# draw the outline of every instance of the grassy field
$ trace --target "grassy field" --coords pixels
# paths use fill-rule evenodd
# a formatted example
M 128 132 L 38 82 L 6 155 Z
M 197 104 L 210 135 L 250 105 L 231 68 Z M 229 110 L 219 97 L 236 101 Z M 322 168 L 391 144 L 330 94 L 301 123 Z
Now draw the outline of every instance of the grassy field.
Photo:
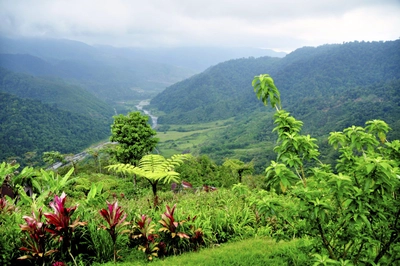
M 228 142 L 234 145 L 242 145 L 242 147 L 231 147 L 220 150 L 210 150 L 210 147 L 214 147 L 213 142 L 216 139 L 221 138 L 220 136 L 225 134 L 226 130 L 236 130 L 232 125 L 236 122 L 234 117 L 230 119 L 198 124 L 180 125 L 168 125 L 166 130 L 161 126 L 156 135 L 160 140 L 157 147 L 158 152 L 165 157 L 169 157 L 175 154 L 190 153 L 195 156 L 202 154 L 208 155 L 211 159 L 220 164 L 227 158 L 232 158 L 241 160 L 247 162 L 253 160 L 256 172 L 263 172 L 267 160 L 265 152 L 273 150 L 274 141 L 264 141 L 252 144 L 240 139 L 246 139 L 244 134 L 238 133 L 235 143 Z
M 201 250 L 197 252 L 184 253 L 184 255 L 168 257 L 164 259 L 156 259 L 150 263 L 143 260 L 127 262 L 119 263 L 115 264 L 111 262 L 104 264 L 95 264 L 97 265 L 108 266 L 117 265 L 121 266 L 140 265 L 155 265 L 153 266 L 164 265 L 184 266 L 191 265 L 211 265 L 216 266 L 221 265 L 250 265 L 254 266 L 261 265 L 308 265 L 312 264 L 307 254 L 298 251 L 307 246 L 307 241 L 301 240 L 293 240 L 289 242 L 277 242 L 268 238 L 251 238 L 245 240 L 223 244 L 214 247 Z
M 186 151 L 186 152 L 190 151 L 190 153 L 194 155 L 198 154 L 199 149 L 201 145 L 221 131 L 225 129 L 229 124 L 233 123 L 234 119 L 230 119 L 206 123 L 191 125 L 170 125 L 168 130 L 163 132 L 157 132 L 157 136 L 160 140 L 157 148 L 163 156 L 168 157 L 174 154 L 179 154 Z

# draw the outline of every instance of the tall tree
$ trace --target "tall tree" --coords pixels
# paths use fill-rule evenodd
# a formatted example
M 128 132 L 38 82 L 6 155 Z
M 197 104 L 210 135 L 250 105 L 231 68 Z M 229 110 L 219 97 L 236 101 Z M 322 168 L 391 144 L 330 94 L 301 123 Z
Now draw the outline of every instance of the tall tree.
M 139 112 L 130 112 L 125 116 L 121 114 L 117 116 L 114 116 L 114 122 L 111 127 L 112 136 L 111 136 L 110 140 L 118 143 L 114 153 L 116 160 L 121 163 L 137 166 L 140 159 L 145 155 L 151 152 L 156 146 L 159 140 L 155 137 L 156 131 L 152 129 L 148 121 L 148 117 L 143 115 Z M 133 179 L 136 187 L 136 175 Z

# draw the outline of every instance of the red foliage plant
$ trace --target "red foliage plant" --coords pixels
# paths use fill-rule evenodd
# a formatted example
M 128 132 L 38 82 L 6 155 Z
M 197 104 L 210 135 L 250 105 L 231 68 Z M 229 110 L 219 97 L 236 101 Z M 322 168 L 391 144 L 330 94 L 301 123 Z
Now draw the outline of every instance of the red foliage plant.
M 181 232 L 177 232 L 178 226 L 183 224 L 186 221 L 177 222 L 175 221 L 174 214 L 176 207 L 176 203 L 171 209 L 167 204 L 166 207 L 166 212 L 163 213 L 161 218 L 162 218 L 159 222 L 163 227 L 158 231 L 163 232 L 170 233 L 171 237 L 175 239 L 175 236 L 179 236 L 181 238 L 185 238 L 189 239 L 190 237 L 185 233 Z
M 75 265 L 77 265 L 75 260 L 70 250 L 71 246 L 71 241 L 75 227 L 79 226 L 83 226 L 87 224 L 86 222 L 80 222 L 78 217 L 73 223 L 71 221 L 72 216 L 78 206 L 78 205 L 69 208 L 65 207 L 66 198 L 66 194 L 63 192 L 61 196 L 59 197 L 55 194 L 54 201 L 50 203 L 50 207 L 53 209 L 54 213 L 45 213 L 44 215 L 47 219 L 47 225 L 46 231 L 50 233 L 54 238 L 58 238 L 61 243 L 62 240 L 62 252 L 68 252 L 74 262 Z
M 152 219 L 146 215 L 142 215 L 138 218 L 140 218 L 133 227 L 133 230 L 130 237 L 134 240 L 139 241 L 139 250 L 141 250 L 148 255 L 148 260 L 152 260 L 153 256 L 158 256 L 159 247 L 159 243 L 156 242 L 157 234 L 154 234 L 155 230 L 155 225 L 151 223 Z
M 109 203 L 107 200 L 108 209 L 101 209 L 100 211 L 100 215 L 105 219 L 108 224 L 109 228 L 103 225 L 101 225 L 102 228 L 107 230 L 109 233 L 112 239 L 114 246 L 114 263 L 116 260 L 116 250 L 115 246 L 117 237 L 117 226 L 121 225 L 121 226 L 129 224 L 129 222 L 124 222 L 127 216 L 127 213 L 123 214 L 124 212 L 118 204 L 117 200 L 113 203 Z
M 117 200 L 113 203 L 109 203 L 107 200 L 108 209 L 101 209 L 100 212 L 101 216 L 105 219 L 109 226 L 110 227 L 107 227 L 103 225 L 101 227 L 105 229 L 109 232 L 114 244 L 116 241 L 117 236 L 116 231 L 116 227 L 119 225 L 123 225 L 128 224 L 130 223 L 124 223 L 125 220 L 127 216 L 126 212 L 123 216 L 124 212 L 118 204 Z
M 5 198 L 0 197 L 0 214 L 4 213 L 8 213 L 10 214 L 14 212 L 15 211 L 15 207 L 14 205 L 9 203 L 7 199 Z
M 73 229 L 78 226 L 83 226 L 87 224 L 86 222 L 79 222 L 79 217 L 73 222 L 71 224 L 71 218 L 76 209 L 78 205 L 68 208 L 65 207 L 66 198 L 66 194 L 63 192 L 59 198 L 56 194 L 54 200 L 54 201 L 50 203 L 50 207 L 53 209 L 54 213 L 46 213 L 43 215 L 47 218 L 47 222 L 49 226 L 46 230 L 48 232 L 54 237 L 59 238 L 59 241 L 64 241 L 68 246 L 72 235 Z
M 25 259 L 31 259 L 44 261 L 44 258 L 57 251 L 55 250 L 50 250 L 46 251 L 47 237 L 46 231 L 47 229 L 47 224 L 44 222 L 42 222 L 42 209 L 40 208 L 37 215 L 33 211 L 32 217 L 28 216 L 22 216 L 26 223 L 26 225 L 20 225 L 21 231 L 27 233 L 29 237 L 25 237 L 23 240 L 25 246 L 20 248 L 20 250 L 30 253 L 29 255 L 25 255 L 18 258 L 22 260 Z

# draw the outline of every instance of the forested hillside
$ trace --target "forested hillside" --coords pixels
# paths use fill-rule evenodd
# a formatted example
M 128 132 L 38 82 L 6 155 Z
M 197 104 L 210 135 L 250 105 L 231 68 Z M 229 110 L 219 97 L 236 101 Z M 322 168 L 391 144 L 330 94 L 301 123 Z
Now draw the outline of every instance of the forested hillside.
M 0 128 L 0 160 L 5 160 L 10 157 L 19 157 L 19 162 L 26 162 L 24 153 L 31 152 L 35 153 L 34 160 L 39 160 L 42 152 L 55 150 L 65 153 L 79 152 L 93 143 L 108 138 L 110 125 L 114 111 L 110 106 L 87 91 L 75 85 L 69 84 L 59 78 L 39 77 L 21 73 L 15 73 L 0 67 L 0 88 L 1 98 L 0 107 L 1 111 Z
M 400 40 L 389 42 L 358 42 L 339 45 L 326 45 L 315 48 L 307 47 L 299 49 L 281 59 L 265 57 L 256 59 L 252 58 L 233 60 L 220 64 L 207 70 L 202 73 L 169 87 L 151 101 L 151 105 L 167 114 L 159 118 L 159 123 L 193 123 L 220 119 L 234 116 L 256 109 L 261 104 L 255 99 L 251 85 L 252 78 L 261 73 L 268 73 L 272 75 L 277 85 L 285 96 L 282 100 L 284 106 L 290 106 L 290 110 L 301 115 L 307 115 L 319 110 L 325 110 L 331 106 L 337 106 L 340 94 L 350 91 L 356 91 L 371 85 L 383 86 L 381 84 L 400 78 Z M 310 108 L 313 101 L 314 108 Z M 305 102 L 309 103 L 304 108 Z
M 326 138 L 327 134 L 354 125 L 364 126 L 365 121 L 372 119 L 380 119 L 385 121 L 394 129 L 389 135 L 389 139 L 398 139 L 400 130 L 400 40 L 387 42 L 359 42 L 321 46 L 316 48 L 306 47 L 297 50 L 283 58 L 271 58 L 267 57 L 242 59 L 228 61 L 211 68 L 202 73 L 169 87 L 151 101 L 151 106 L 165 113 L 157 119 L 161 125 L 176 124 L 192 124 L 213 121 L 235 117 L 235 122 L 218 135 L 214 136 L 201 144 L 198 152 L 209 155 L 215 160 L 222 162 L 224 158 L 235 157 L 245 161 L 255 160 L 259 170 L 264 168 L 266 161 L 275 158 L 272 149 L 275 140 L 271 116 L 255 96 L 251 83 L 254 76 L 263 73 L 269 73 L 274 79 L 276 85 L 282 93 L 282 101 L 283 107 L 304 122 L 304 133 L 319 137 L 322 155 L 330 161 L 336 154 L 327 154 L 324 147 L 328 147 Z
M 98 118 L 100 122 L 110 121 L 111 117 L 114 113 L 113 109 L 109 105 L 95 97 L 94 95 L 75 85 L 71 85 L 67 83 L 59 78 L 49 78 L 37 77 L 21 73 L 15 73 L 0 67 L 0 91 L 12 94 L 19 97 L 37 100 L 56 107 L 63 110 L 94 118 Z
M 53 106 L 42 103 L 36 100 L 28 99 L 23 99 L 0 91 L 0 160 L 4 161 L 10 158 L 18 158 L 19 162 L 29 163 L 32 159 L 31 163 L 40 161 L 42 152 L 56 150 L 62 153 L 78 153 L 92 143 L 106 138 L 109 134 L 109 125 L 105 123 L 99 123 L 99 121 L 86 116 L 61 110 Z
M 263 69 L 270 68 L 279 63 L 279 58 L 264 57 L 256 59 L 254 58 L 232 60 L 222 63 L 188 79 L 171 86 L 151 100 L 151 104 L 167 114 L 159 118 L 159 123 L 171 123 L 178 124 L 193 123 L 218 120 L 253 111 L 256 106 L 262 106 L 256 100 L 250 89 L 249 93 L 244 89 L 251 86 L 251 81 L 255 74 L 259 72 Z

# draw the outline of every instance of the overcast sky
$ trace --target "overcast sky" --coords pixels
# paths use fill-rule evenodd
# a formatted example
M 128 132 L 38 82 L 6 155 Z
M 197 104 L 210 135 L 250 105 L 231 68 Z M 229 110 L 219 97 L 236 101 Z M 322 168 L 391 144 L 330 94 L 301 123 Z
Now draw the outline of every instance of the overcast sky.
M 245 0 L 0 0 L 0 34 L 11 37 L 22 36 L 35 36 L 61 38 L 77 40 L 92 44 L 106 44 L 116 46 L 224 46 L 268 48 L 288 52 L 303 46 L 315 46 L 328 43 L 339 43 L 357 40 L 362 41 L 397 40 L 400 36 L 400 0 Z

